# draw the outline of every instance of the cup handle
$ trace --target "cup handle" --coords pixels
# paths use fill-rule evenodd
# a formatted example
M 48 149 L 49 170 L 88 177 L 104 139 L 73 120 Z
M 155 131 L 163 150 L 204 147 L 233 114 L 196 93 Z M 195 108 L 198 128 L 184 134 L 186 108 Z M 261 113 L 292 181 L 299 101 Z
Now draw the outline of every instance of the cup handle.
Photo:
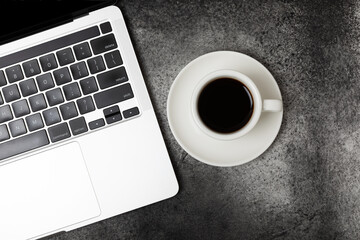
M 283 105 L 281 100 L 271 99 L 265 99 L 263 102 L 263 107 L 262 111 L 267 112 L 279 112 L 283 110 Z

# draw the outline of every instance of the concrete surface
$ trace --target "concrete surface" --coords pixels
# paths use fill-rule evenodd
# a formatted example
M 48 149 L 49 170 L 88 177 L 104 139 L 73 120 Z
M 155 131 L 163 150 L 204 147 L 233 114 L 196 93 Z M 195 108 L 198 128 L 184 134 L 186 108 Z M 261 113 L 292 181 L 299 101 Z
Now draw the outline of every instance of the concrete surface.
M 124 13 L 172 160 L 181 188 L 179 194 L 172 199 L 130 212 L 47 240 L 60 240 L 164 239 L 178 240 L 213 239 L 235 240 L 240 239 L 360 239 L 360 110 L 360 53 L 359 49 L 360 29 L 360 4 L 357 0 L 329 1 L 201 0 L 121 0 L 118 5 Z M 271 147 L 260 157 L 245 165 L 229 168 L 211 167 L 196 161 L 180 148 L 170 131 L 166 116 L 166 101 L 171 84 L 181 69 L 189 62 L 200 55 L 217 50 L 234 50 L 250 55 L 261 62 L 272 72 L 282 91 L 285 109 L 283 122 L 279 135 Z

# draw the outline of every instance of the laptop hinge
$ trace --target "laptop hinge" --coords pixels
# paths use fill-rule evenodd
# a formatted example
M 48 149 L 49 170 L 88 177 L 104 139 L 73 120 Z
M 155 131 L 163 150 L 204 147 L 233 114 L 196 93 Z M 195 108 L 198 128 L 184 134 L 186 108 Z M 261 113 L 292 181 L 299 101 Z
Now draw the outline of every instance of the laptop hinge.
M 73 17 L 72 21 L 74 21 L 78 19 L 89 15 L 89 12 L 79 15 L 78 15 L 74 17 Z

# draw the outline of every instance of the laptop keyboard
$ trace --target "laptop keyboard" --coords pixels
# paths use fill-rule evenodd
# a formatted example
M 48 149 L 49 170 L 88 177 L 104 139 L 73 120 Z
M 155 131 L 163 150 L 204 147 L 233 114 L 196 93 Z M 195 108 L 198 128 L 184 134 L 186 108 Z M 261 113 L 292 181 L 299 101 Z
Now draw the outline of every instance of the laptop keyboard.
M 86 134 L 106 126 L 131 119 L 140 114 L 134 95 L 110 22 L 106 22 L 50 41 L 0 58 L 0 161 L 31 150 Z

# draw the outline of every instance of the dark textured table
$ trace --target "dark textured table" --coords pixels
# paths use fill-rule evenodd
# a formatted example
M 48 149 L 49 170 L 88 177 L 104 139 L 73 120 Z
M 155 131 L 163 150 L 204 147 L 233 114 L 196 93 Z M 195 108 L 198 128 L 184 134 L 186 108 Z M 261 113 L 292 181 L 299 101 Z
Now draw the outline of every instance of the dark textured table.
M 190 1 L 172 0 L 123 0 L 118 4 L 125 17 L 179 182 L 181 191 L 173 198 L 49 239 L 87 240 L 92 239 L 186 240 L 207 239 L 360 239 L 360 110 L 360 53 L 359 49 L 360 25 L 360 3 L 356 1 L 288 1 L 194 0 Z M 203 54 L 218 50 L 231 50 L 248 54 L 266 66 L 278 82 L 284 101 L 284 116 L 282 126 L 277 139 L 265 153 L 253 161 L 237 167 L 221 168 L 205 165 L 190 157 L 176 142 L 169 128 L 166 113 L 166 102 L 170 86 L 181 69 L 193 59 Z

